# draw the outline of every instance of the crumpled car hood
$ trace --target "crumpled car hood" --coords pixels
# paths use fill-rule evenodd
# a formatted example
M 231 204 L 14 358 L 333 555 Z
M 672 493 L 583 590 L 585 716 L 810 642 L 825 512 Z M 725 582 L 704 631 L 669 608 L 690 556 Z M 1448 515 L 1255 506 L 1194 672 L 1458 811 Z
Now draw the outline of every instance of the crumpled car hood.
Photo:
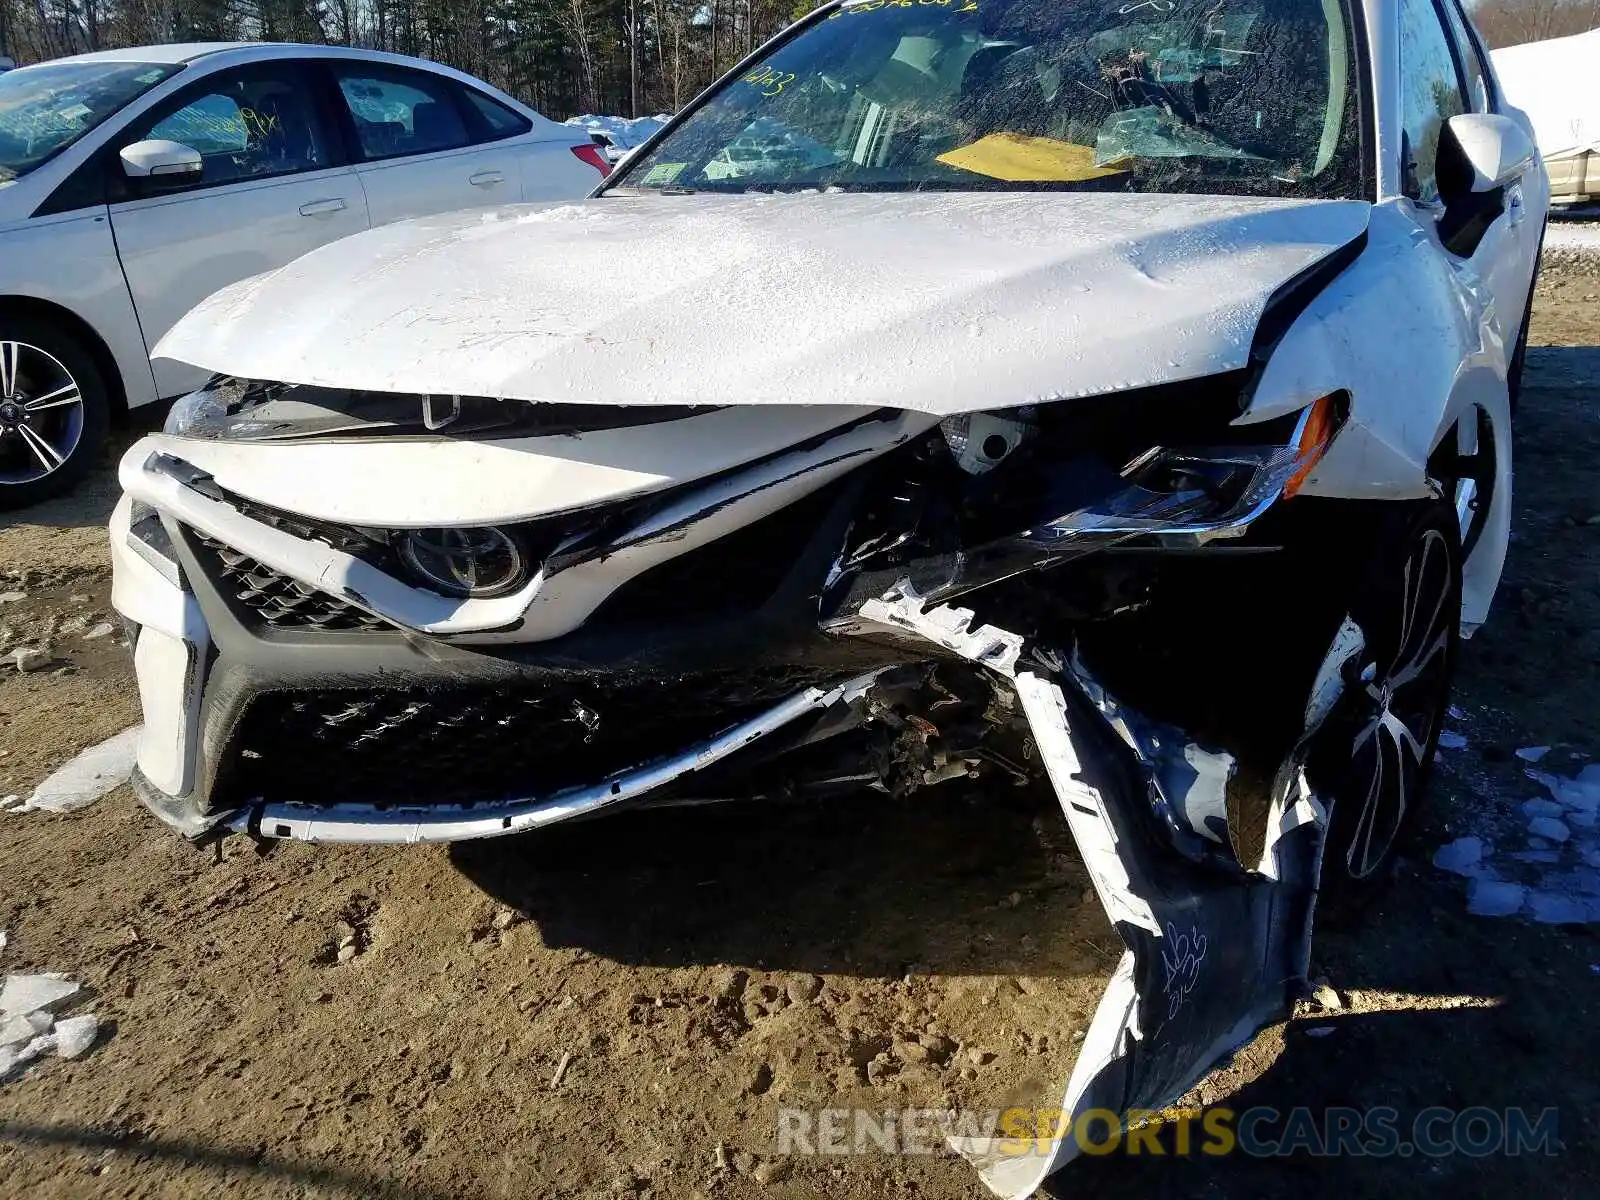
M 346 388 L 602 404 L 843 404 L 894 407 L 944 415 L 1191 378 L 1244 366 L 1263 306 L 1276 287 L 1363 233 L 1371 208 L 1366 202 L 1158 195 L 913 193 L 746 196 L 608 196 L 572 204 L 479 210 L 401 222 L 330 244 L 281 269 L 223 289 L 196 308 L 161 340 L 154 354 L 241 377 Z

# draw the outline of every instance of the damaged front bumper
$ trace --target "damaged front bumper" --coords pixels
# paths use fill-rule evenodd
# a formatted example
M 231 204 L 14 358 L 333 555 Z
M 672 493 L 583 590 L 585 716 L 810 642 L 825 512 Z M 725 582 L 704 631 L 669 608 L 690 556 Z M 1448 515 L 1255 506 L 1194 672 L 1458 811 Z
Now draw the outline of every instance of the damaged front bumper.
M 1187 485 L 1154 495 L 1144 482 L 1012 533 L 950 546 L 937 507 L 902 525 L 896 506 L 919 489 L 848 477 L 866 441 L 847 428 L 750 480 L 708 482 L 718 501 L 682 495 L 641 519 L 630 547 L 680 547 L 700 522 L 720 516 L 743 531 L 708 538 L 702 556 L 667 554 L 592 604 L 583 621 L 553 637 L 529 634 L 527 612 L 486 618 L 476 602 L 437 605 L 311 532 L 229 495 L 170 455 L 170 442 L 136 446 L 122 463 L 126 493 L 112 520 L 116 606 L 132 624 L 146 728 L 135 785 L 146 805 L 183 833 L 342 842 L 437 842 L 506 835 L 624 807 L 876 786 L 894 793 L 956 777 L 1043 778 L 1055 794 L 1105 910 L 1125 944 L 1061 1102 L 1062 1127 L 1026 1144 L 971 1138 L 956 1143 L 998 1195 L 1025 1196 L 1076 1152 L 1071 1121 L 1091 1108 L 1123 1113 L 1169 1105 L 1221 1057 L 1283 1011 L 1305 976 L 1326 813 L 1305 774 L 1304 747 L 1337 698 L 1352 642 L 1343 633 L 1290 673 L 1299 707 L 1261 739 L 1192 735 L 1183 720 L 1126 702 L 1115 664 L 1149 657 L 1144 674 L 1196 677 L 1193 665 L 1164 665 L 1140 632 L 1125 646 L 1104 631 L 1149 606 L 1148 583 L 1192 560 L 1247 572 L 1282 548 L 1259 528 L 1303 460 L 1307 415 L 1286 434 L 1290 452 L 1251 459 L 1252 480 L 1202 520 Z M 678 557 L 729 593 L 717 611 L 672 611 Z M 760 572 L 749 531 L 785 545 L 758 588 L 737 586 Z M 1162 642 L 1209 664 L 1230 658 L 1182 634 Z M 736 509 L 755 495 L 767 508 L 753 519 Z M 1238 596 L 1211 597 L 1214 611 L 1238 610 Z M 1232 640 L 1247 645 L 1254 623 L 1246 615 Z M 980 596 L 985 619 L 962 604 Z

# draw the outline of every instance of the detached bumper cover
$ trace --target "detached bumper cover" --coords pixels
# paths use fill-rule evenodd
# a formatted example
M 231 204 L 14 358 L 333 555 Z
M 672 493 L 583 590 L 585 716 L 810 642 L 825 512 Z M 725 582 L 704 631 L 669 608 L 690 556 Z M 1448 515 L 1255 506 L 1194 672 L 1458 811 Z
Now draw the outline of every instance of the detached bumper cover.
M 874 672 L 829 689 L 812 687 L 714 738 L 674 756 L 620 774 L 591 786 L 567 789 L 544 798 L 533 797 L 478 804 L 416 806 L 394 805 L 270 803 L 250 806 L 227 817 L 227 828 L 267 838 L 287 838 L 304 841 L 391 844 L 456 841 L 516 834 L 561 821 L 587 816 L 638 798 L 663 785 L 710 766 L 815 711 L 859 698 L 873 683 Z

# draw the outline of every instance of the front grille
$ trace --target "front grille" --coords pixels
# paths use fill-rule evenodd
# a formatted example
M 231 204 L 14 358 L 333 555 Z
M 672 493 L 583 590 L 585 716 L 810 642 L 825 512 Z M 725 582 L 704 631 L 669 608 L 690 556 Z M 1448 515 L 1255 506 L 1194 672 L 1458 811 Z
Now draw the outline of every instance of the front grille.
M 271 627 L 282 629 L 304 629 L 377 631 L 395 628 L 385 621 L 316 588 L 278 572 L 242 552 L 205 535 L 195 533 L 199 557 L 223 592 Z
M 381 690 L 309 690 L 267 694 L 253 699 L 237 728 L 229 767 L 218 788 L 226 805 L 249 800 L 391 804 L 466 803 L 547 794 L 563 788 L 596 783 L 617 772 L 683 751 L 753 717 L 811 685 L 841 680 L 838 669 L 770 668 L 754 672 L 669 679 L 563 678 L 538 687 L 412 688 Z

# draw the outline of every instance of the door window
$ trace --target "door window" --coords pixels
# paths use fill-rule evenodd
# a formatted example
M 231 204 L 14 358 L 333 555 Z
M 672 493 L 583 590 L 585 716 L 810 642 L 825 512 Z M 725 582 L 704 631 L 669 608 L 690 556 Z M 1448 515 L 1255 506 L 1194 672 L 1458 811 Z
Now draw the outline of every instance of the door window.
M 1402 176 L 1404 193 L 1426 204 L 1437 200 L 1436 160 L 1444 123 L 1451 117 L 1466 111 L 1457 64 L 1432 0 L 1400 0 L 1402 131 Z
M 334 70 L 351 116 L 363 158 L 374 160 L 449 150 L 467 146 L 472 142 L 453 86 L 449 81 L 421 72 L 370 67 L 365 64 L 335 64 Z
M 486 135 L 485 140 L 494 140 L 527 132 L 532 125 L 527 119 L 487 96 L 471 88 L 463 88 L 462 92 L 484 127 Z
M 187 145 L 201 154 L 204 167 L 199 181 L 191 186 L 201 187 L 322 169 L 333 165 L 330 140 L 298 71 L 289 65 L 276 65 L 266 70 L 258 68 L 242 72 L 222 72 L 154 120 L 124 139 L 123 145 L 146 139 L 165 139 Z
M 1475 112 L 1485 113 L 1493 111 L 1491 87 L 1476 41 L 1467 28 L 1457 0 L 1441 0 L 1459 60 L 1465 73 L 1468 95 Z

